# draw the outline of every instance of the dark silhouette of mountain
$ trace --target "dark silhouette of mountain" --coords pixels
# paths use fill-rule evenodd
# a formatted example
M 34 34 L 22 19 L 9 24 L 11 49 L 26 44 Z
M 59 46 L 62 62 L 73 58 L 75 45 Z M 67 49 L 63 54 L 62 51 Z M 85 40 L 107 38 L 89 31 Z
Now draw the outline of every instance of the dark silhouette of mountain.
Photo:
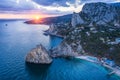
M 68 14 L 70 15 L 59 16 L 55 17 L 50 17 L 41 19 L 37 21 L 35 20 L 26 21 L 25 23 L 30 24 L 46 24 L 59 23 L 64 23 L 72 21 L 71 20 L 72 14 Z

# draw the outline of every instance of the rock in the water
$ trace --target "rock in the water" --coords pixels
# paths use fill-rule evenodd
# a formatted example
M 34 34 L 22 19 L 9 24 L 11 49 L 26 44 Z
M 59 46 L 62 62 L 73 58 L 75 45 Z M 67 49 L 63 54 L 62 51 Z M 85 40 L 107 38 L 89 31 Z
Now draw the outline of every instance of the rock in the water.
M 26 62 L 40 64 L 50 64 L 52 61 L 52 59 L 49 55 L 47 50 L 45 50 L 47 49 L 42 46 L 44 45 L 39 44 L 41 45 L 39 45 L 28 53 L 26 57 Z

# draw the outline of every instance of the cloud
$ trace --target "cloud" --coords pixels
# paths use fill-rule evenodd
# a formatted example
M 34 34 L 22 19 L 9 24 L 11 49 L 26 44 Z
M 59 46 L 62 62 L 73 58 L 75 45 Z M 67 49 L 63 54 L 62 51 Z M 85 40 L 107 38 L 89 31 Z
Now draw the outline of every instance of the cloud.
M 45 9 L 49 11 L 58 11 L 62 12 L 71 13 L 74 11 L 78 12 L 81 11 L 82 8 L 85 3 L 98 2 L 104 2 L 109 3 L 116 2 L 120 2 L 120 0 L 32 0 L 35 1 L 38 5 L 39 3 L 40 8 L 41 8 Z
M 98 2 L 108 2 L 106 3 L 115 2 L 120 2 L 120 0 L 99 0 L 101 1 L 97 0 L 0 0 L 0 13 L 5 13 L 10 14 L 8 13 L 17 14 L 40 14 L 55 15 L 63 15 L 72 13 L 74 11 L 79 12 L 82 8 L 82 7 L 85 3 Z
M 63 6 L 68 7 L 68 5 L 66 5 L 66 2 L 69 2 L 74 3 L 76 1 L 74 0 L 32 0 L 35 1 L 37 3 L 41 4 L 39 5 L 50 6 L 56 4 L 60 6 Z
M 109 3 L 120 2 L 120 0 L 80 0 L 81 3 L 87 3 L 98 2 L 102 2 Z
M 56 4 L 56 0 L 54 3 L 54 0 L 50 2 L 46 0 L 47 1 L 42 0 L 43 2 L 43 4 L 40 4 L 31 0 L 1 0 L 0 3 L 0 13 L 20 13 L 18 14 L 25 13 L 35 13 L 50 14 L 50 15 L 54 14 L 52 15 L 57 14 L 62 14 L 60 15 L 69 14 L 71 11 L 71 9 L 74 10 L 72 9 L 74 8 L 70 8 L 67 6 L 60 5 L 58 2 L 62 2 L 60 1 L 59 0 Z M 45 1 L 46 3 L 44 6 Z M 65 0 L 62 1 L 63 2 Z M 48 2 L 50 3 L 47 3 Z
M 5 10 L 32 10 L 37 8 L 35 4 L 30 0 L 1 0 L 0 3 L 0 9 Z

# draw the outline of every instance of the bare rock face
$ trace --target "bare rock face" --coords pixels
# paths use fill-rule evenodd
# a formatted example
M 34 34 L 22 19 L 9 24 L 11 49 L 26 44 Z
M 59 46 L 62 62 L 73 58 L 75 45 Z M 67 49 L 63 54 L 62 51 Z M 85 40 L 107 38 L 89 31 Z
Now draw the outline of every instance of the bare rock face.
M 71 23 L 74 28 L 77 24 L 83 24 L 84 22 L 82 18 L 81 18 L 79 14 L 74 12 L 72 16 L 72 18 Z
M 48 29 L 49 33 L 54 33 L 55 27 L 55 25 L 53 24 L 51 24 L 49 30 Z
M 57 47 L 53 49 L 52 56 L 55 57 L 73 57 L 78 56 L 78 53 L 74 51 L 72 47 L 68 44 L 65 42 L 62 43 Z
M 41 45 L 39 45 L 35 48 L 30 51 L 27 55 L 26 58 L 26 62 L 30 63 L 41 64 L 50 64 L 52 62 L 52 58 L 48 55 L 48 50 L 47 52 L 46 48 L 42 47 L 44 46 L 40 44 Z
M 99 25 L 106 25 L 106 24 L 115 20 L 118 20 L 116 19 L 117 15 L 118 15 L 114 6 L 111 5 L 113 4 L 109 4 L 98 2 L 100 3 L 91 3 L 85 4 L 82 10 L 82 14 L 83 13 L 90 16 L 86 17 L 91 20 L 90 21 L 94 22 Z
M 86 3 L 83 7 L 81 12 L 79 13 L 73 13 L 71 24 L 75 27 L 77 25 L 88 25 L 88 26 L 92 24 L 93 26 L 96 25 L 100 25 L 111 26 L 120 27 L 120 15 L 119 17 L 120 11 L 120 3 L 110 3 L 106 4 L 108 3 L 96 2 L 98 3 Z

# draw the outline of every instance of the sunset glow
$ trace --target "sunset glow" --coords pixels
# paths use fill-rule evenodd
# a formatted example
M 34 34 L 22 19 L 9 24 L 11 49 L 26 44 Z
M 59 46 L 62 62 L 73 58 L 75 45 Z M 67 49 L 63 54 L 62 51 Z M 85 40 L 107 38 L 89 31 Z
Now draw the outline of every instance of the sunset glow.
M 87 3 L 94 2 L 98 2 L 98 0 L 84 0 L 86 1 L 82 0 L 49 0 L 51 1 L 47 0 L 0 0 L 0 19 L 9 19 L 7 18 L 11 19 L 9 18 L 14 19 L 14 18 L 17 19 L 15 18 L 24 19 L 36 19 L 48 17 L 60 16 L 63 15 L 72 14 L 73 12 L 77 12 L 77 13 L 81 11 L 84 4 Z M 108 3 L 116 2 L 120 2 L 120 0 L 102 0 L 99 2 L 110 2 Z M 39 15 L 41 16 L 37 17 L 39 16 L 36 17 L 34 16 Z
M 59 15 L 48 15 L 38 14 L 40 15 L 36 14 L 0 14 L 0 19 L 33 19 L 38 20 L 42 18 L 48 17 L 52 17 L 57 16 Z
M 38 16 L 37 14 L 34 19 L 37 20 L 41 19 L 40 18 L 39 14 Z

